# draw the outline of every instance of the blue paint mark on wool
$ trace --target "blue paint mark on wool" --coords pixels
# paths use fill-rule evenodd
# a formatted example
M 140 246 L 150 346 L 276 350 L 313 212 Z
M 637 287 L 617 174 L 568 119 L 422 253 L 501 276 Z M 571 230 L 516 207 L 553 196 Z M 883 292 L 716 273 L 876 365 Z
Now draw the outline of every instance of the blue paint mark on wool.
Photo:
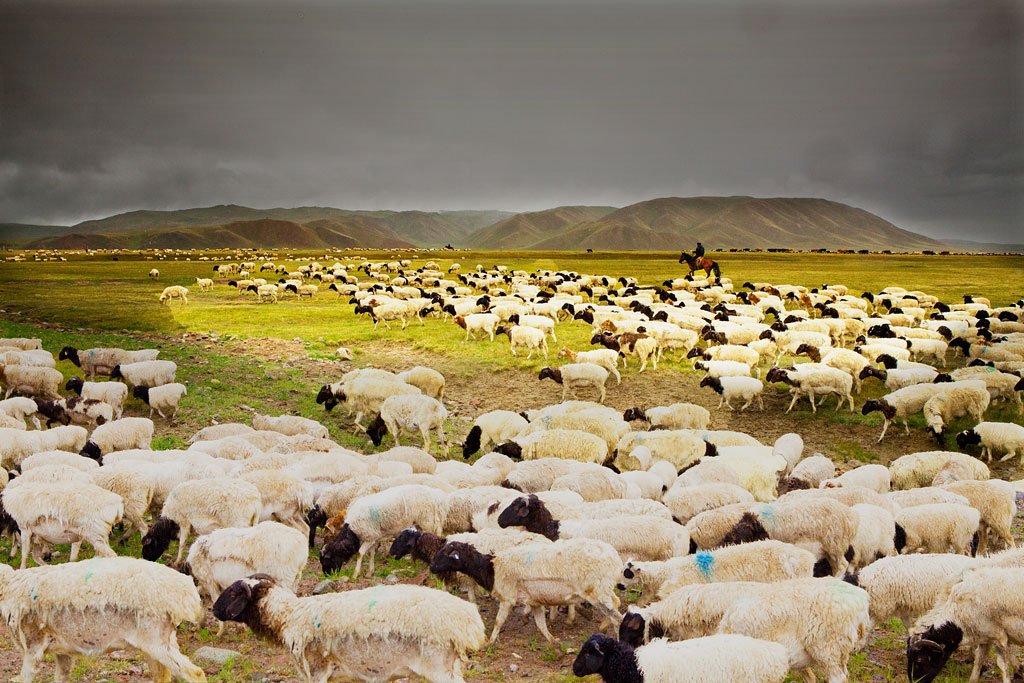
M 771 519 L 774 515 L 774 509 L 771 504 L 763 505 L 759 511 L 759 515 L 763 520 L 767 520 Z
M 371 507 L 369 512 L 371 520 L 375 523 L 379 525 L 381 522 L 381 512 L 379 508 L 375 507 Z
M 705 579 L 710 580 L 710 575 L 714 562 L 714 557 L 712 552 L 704 551 L 700 551 L 695 554 L 695 564 L 698 570 L 701 572 Z
M 535 551 L 530 551 L 525 555 L 524 562 L 527 564 L 532 564 L 535 559 Z

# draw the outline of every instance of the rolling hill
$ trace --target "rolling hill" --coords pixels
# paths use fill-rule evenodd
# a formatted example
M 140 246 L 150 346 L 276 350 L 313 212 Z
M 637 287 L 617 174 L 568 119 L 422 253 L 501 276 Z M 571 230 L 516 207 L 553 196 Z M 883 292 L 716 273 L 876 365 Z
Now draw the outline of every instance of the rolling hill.
M 308 207 L 257 209 L 236 205 L 218 205 L 216 206 L 168 211 L 139 210 L 120 214 L 101 219 L 86 221 L 64 229 L 65 234 L 105 234 L 213 226 L 270 219 L 308 225 L 312 222 L 323 220 L 361 221 L 364 226 L 371 222 L 382 228 L 392 231 L 400 238 L 418 246 L 439 246 L 460 241 L 471 232 L 512 215 L 508 212 L 496 211 L 447 211 L 435 212 L 413 211 L 356 211 L 325 207 Z
M 837 249 L 841 248 L 904 251 L 944 248 L 941 242 L 900 228 L 867 211 L 824 199 L 804 198 L 705 197 L 687 198 L 669 197 L 645 201 L 619 209 L 599 219 L 575 224 L 530 244 L 529 248 L 537 249 L 666 250 L 689 249 L 700 239 L 708 249 L 753 248 Z
M 405 248 L 413 246 L 392 232 L 370 221 L 358 218 L 348 219 L 335 218 L 314 220 L 307 224 L 265 218 L 251 221 L 241 221 L 206 227 L 175 228 L 162 230 L 93 234 L 76 233 L 39 239 L 27 244 L 27 248 L 72 249 L 97 248 L 149 249 L 156 248 L 196 249 L 253 248 L 290 248 L 299 249 L 368 247 L 373 248 Z
M 700 239 L 709 250 L 734 248 L 855 249 L 910 251 L 948 249 L 945 243 L 902 229 L 869 212 L 837 202 L 813 198 L 759 198 L 738 196 L 726 197 L 656 198 L 620 208 L 601 206 L 564 206 L 541 211 L 512 214 L 499 211 L 351 211 L 328 207 L 256 209 L 232 204 L 175 211 L 135 211 L 67 227 L 0 224 L 11 235 L 20 235 L 30 248 L 197 248 L 208 249 L 246 247 L 286 248 L 355 247 L 381 248 L 458 246 L 478 249 L 601 250 L 689 250 Z
M 522 249 L 530 246 L 569 226 L 589 221 L 596 221 L 615 211 L 615 207 L 565 206 L 542 211 L 516 214 L 485 228 L 478 230 L 466 238 L 464 245 L 475 249 Z

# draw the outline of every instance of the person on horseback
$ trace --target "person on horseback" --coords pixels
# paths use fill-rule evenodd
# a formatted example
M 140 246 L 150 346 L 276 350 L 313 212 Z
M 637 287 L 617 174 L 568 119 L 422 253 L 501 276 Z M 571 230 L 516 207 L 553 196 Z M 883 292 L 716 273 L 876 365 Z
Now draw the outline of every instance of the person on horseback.
M 701 242 L 698 241 L 694 253 L 695 259 L 698 260 L 702 258 L 705 254 L 705 250 Z

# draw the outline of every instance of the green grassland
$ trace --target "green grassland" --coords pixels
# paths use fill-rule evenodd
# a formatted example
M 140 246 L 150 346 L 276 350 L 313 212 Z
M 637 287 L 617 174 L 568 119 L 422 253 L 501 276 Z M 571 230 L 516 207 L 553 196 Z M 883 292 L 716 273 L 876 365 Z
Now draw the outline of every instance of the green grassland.
M 315 387 L 337 375 L 341 366 L 326 361 L 340 343 L 354 348 L 356 365 L 381 364 L 385 353 L 445 357 L 450 384 L 454 372 L 467 381 L 485 372 L 488 377 L 541 368 L 544 359 L 512 359 L 506 338 L 493 342 L 463 342 L 465 331 L 436 319 L 389 330 L 353 315 L 352 306 L 325 290 L 312 302 L 288 298 L 277 304 L 259 304 L 222 283 L 203 294 L 192 283 L 194 277 L 213 277 L 210 261 L 146 260 L 140 255 L 85 257 L 70 254 L 67 261 L 0 263 L 0 336 L 37 336 L 54 352 L 62 346 L 160 346 L 161 356 L 179 363 L 178 379 L 190 387 L 177 423 L 158 422 L 157 448 L 182 447 L 187 434 L 212 421 L 249 421 L 254 409 L 272 408 L 322 420 L 338 443 L 366 452 L 374 449 L 362 436 L 352 435 L 348 420 L 334 412 L 329 419 L 314 401 Z M 713 255 L 738 288 L 746 280 L 815 285 L 845 283 L 854 295 L 892 285 L 922 290 L 953 302 L 966 293 L 988 296 L 996 306 L 1024 296 L 1024 259 L 1012 256 L 934 256 L 741 253 Z M 445 269 L 455 260 L 464 270 L 497 264 L 530 271 L 543 268 L 632 277 L 648 285 L 684 275 L 673 253 L 637 253 L 361 251 L 337 254 L 282 252 L 271 257 L 275 262 L 299 266 L 298 258 L 315 258 L 325 265 L 410 257 L 416 268 L 433 259 Z M 532 626 L 502 635 L 497 647 L 473 655 L 467 680 L 579 680 L 568 675 L 574 648 L 589 634 L 580 629 L 568 633 L 560 623 L 554 632 L 563 639 L 563 648 L 553 648 L 538 640 Z M 281 653 L 237 629 L 218 642 L 209 628 L 181 627 L 181 638 L 186 654 L 205 644 L 237 649 L 242 657 L 209 678 L 221 681 L 250 681 L 255 671 L 293 681 L 294 669 Z M 903 680 L 905 633 L 895 622 L 876 630 L 870 647 L 851 658 L 851 682 Z M 867 424 L 876 436 L 881 417 L 831 411 L 830 407 L 813 416 L 805 401 L 789 418 L 798 432 Z M 135 654 L 126 659 L 83 659 L 72 677 L 85 681 L 135 681 L 142 661 Z M 688 361 L 673 359 L 640 376 L 633 359 L 622 386 L 666 376 L 693 387 L 696 377 Z M 885 462 L 872 439 L 837 437 L 832 457 L 849 462 Z M 590 326 L 566 321 L 557 326 L 558 344 L 551 344 L 551 361 L 561 344 L 576 349 L 590 348 Z M 401 579 L 426 580 L 423 568 L 409 561 L 381 560 L 374 582 L 395 571 Z M 156 300 L 163 286 L 180 283 L 191 288 L 190 305 L 161 306 Z M 249 354 L 246 349 L 264 337 L 290 341 L 293 354 Z M 937 681 L 966 681 L 969 670 L 962 653 Z M 1022 421 L 1019 414 L 1003 405 L 989 411 L 986 419 Z M 453 417 L 449 429 L 459 441 L 468 423 L 465 414 Z M 885 393 L 881 384 L 871 379 L 856 402 Z M 305 590 L 323 578 L 315 561 L 304 574 Z M 118 551 L 138 556 L 137 535 Z M 78 370 L 66 361 L 57 365 L 69 377 Z M 6 563 L 9 540 L 0 541 L 0 558 Z M 143 415 L 144 406 L 132 400 L 129 412 Z M 146 275 L 152 266 L 161 270 L 156 283 Z M 782 419 L 781 414 L 757 414 L 757 420 Z M 923 418 L 915 415 L 910 426 L 923 429 Z M 12 644 L 2 635 L 0 648 L 9 650 Z M 510 662 L 522 667 L 518 675 L 509 671 Z M 996 680 L 990 671 L 982 680 Z

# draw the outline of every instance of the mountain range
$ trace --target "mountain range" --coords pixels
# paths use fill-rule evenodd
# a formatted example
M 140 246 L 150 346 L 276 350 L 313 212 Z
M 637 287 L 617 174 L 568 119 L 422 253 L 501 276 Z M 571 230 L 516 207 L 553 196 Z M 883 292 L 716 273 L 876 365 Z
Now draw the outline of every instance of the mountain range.
M 814 198 L 760 198 L 739 196 L 731 197 L 670 197 L 653 199 L 618 208 L 607 206 L 566 206 L 521 214 L 498 211 L 356 211 L 325 207 L 255 209 L 234 204 L 172 211 L 134 211 L 66 227 L 0 223 L 0 241 L 23 240 L 19 245 L 29 248 L 170 248 L 193 249 L 240 248 L 393 248 L 454 246 L 478 249 L 603 250 L 665 250 L 690 249 L 700 239 L 709 250 L 734 248 L 859 249 L 906 251 L 936 250 L 948 248 L 943 242 L 902 229 L 870 212 L 833 201 Z

